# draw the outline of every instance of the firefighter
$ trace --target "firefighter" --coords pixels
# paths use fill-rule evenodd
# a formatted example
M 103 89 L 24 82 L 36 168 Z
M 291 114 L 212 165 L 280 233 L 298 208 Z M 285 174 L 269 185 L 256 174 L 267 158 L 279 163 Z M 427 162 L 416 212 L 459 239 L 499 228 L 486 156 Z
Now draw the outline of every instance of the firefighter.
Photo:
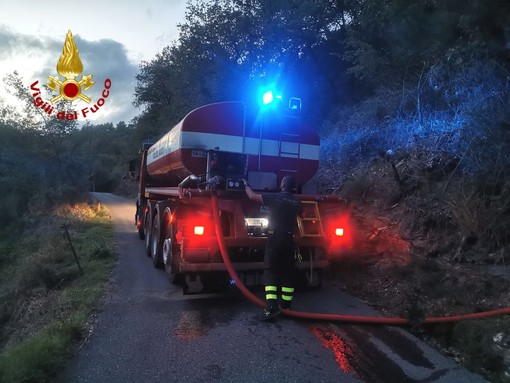
M 293 176 L 285 176 L 281 181 L 280 187 L 281 192 L 260 194 L 253 191 L 247 181 L 243 179 L 246 193 L 251 200 L 269 206 L 269 234 L 265 251 L 264 268 L 264 281 L 267 307 L 263 311 L 262 320 L 269 320 L 279 315 L 280 307 L 284 309 L 290 309 L 294 292 L 294 273 L 295 253 L 294 232 L 296 225 L 296 219 L 302 210 L 301 202 L 291 193 L 297 185 Z M 281 299 L 281 304 L 279 305 L 279 294 Z

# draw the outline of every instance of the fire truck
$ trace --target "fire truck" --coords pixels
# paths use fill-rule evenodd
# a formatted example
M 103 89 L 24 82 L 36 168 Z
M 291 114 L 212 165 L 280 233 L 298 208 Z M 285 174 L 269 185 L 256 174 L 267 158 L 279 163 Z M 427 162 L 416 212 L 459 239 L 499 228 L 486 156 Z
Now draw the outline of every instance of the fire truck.
M 224 102 L 206 105 L 193 110 L 154 144 L 144 144 L 137 158 L 131 161 L 130 172 L 139 183 L 135 220 L 139 238 L 145 241 L 145 252 L 156 268 L 164 268 L 174 284 L 182 284 L 184 294 L 203 293 L 227 287 L 237 282 L 230 279 L 220 253 L 219 239 L 224 242 L 229 258 L 242 282 L 247 286 L 261 285 L 264 266 L 264 251 L 271 224 L 268 220 L 268 207 L 253 202 L 246 196 L 242 180 L 246 179 L 256 192 L 267 193 L 278 191 L 281 179 L 288 174 L 294 176 L 298 185 L 296 192 L 303 206 L 303 212 L 296 222 L 296 268 L 300 285 L 319 288 L 322 280 L 322 272 L 329 264 L 330 257 L 340 255 L 352 245 L 352 234 L 349 228 L 349 212 L 344 201 L 334 195 L 322 195 L 310 190 L 310 181 L 318 171 L 320 142 L 318 134 L 301 120 L 301 99 L 292 97 L 286 100 L 269 92 L 264 94 L 263 105 L 256 111 L 250 110 L 243 102 Z M 214 222 L 211 199 L 213 195 L 217 200 L 219 222 Z

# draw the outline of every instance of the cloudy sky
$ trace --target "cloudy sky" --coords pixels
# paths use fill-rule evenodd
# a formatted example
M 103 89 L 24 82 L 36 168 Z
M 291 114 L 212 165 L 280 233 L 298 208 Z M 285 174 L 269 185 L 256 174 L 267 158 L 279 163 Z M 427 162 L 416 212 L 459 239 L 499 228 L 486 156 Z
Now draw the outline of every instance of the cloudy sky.
M 6 93 L 3 78 L 15 70 L 20 74 L 28 89 L 36 80 L 41 85 L 48 83 L 48 76 L 57 76 L 56 65 L 61 55 L 67 31 L 71 29 L 83 66 L 83 71 L 75 80 L 80 80 L 82 75 L 92 74 L 95 85 L 83 93 L 93 100 L 90 105 L 81 100 L 72 101 L 75 111 L 88 107 L 100 98 L 105 79 L 109 78 L 112 83 L 110 94 L 105 103 L 95 115 L 86 119 L 94 123 L 111 122 L 115 124 L 122 120 L 128 122 L 140 112 L 132 104 L 137 72 L 141 61 L 153 59 L 156 54 L 178 37 L 177 24 L 184 21 L 186 0 L 98 0 L 76 1 L 50 0 L 46 1 L 34 0 L 0 0 L 0 84 L 0 97 L 6 103 L 12 105 L 17 101 Z M 43 95 L 45 100 L 51 98 L 50 94 Z

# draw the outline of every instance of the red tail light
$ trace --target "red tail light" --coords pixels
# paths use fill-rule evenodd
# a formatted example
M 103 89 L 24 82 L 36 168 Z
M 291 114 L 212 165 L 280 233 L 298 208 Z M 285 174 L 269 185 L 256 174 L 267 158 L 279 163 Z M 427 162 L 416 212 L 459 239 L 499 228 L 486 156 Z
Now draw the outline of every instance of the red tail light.
M 344 229 L 339 227 L 337 228 L 335 228 L 335 235 L 339 237 L 345 236 L 344 235 Z
M 203 227 L 205 226 L 194 226 L 194 234 L 198 236 L 200 236 L 204 235 L 205 228 Z
M 354 239 L 353 236 L 354 232 L 353 230 L 353 226 L 350 215 L 348 213 L 345 213 L 334 216 L 327 217 L 325 221 L 325 230 L 327 237 L 331 239 L 330 245 L 331 247 L 329 250 L 332 252 L 338 251 L 342 249 L 347 249 L 352 248 L 353 243 Z

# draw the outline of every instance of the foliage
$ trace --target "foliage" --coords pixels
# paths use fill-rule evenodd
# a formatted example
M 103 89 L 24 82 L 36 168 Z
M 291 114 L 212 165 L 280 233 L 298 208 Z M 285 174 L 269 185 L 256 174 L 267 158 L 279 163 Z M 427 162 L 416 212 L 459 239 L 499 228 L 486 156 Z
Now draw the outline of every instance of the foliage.
M 4 382 L 41 382 L 50 381 L 50 377 L 55 375 L 58 368 L 62 363 L 67 352 L 67 349 L 71 343 L 79 338 L 85 319 L 83 316 L 76 316 L 58 326 L 49 327 L 28 339 L 16 349 L 0 355 L 0 376 Z
M 288 94 L 303 98 L 303 118 L 321 133 L 321 163 L 318 178 L 324 192 L 337 193 L 364 206 L 370 202 L 377 206 L 376 215 L 388 214 L 394 222 L 399 221 L 404 236 L 417 235 L 432 243 L 428 254 L 450 256 L 457 251 L 467 259 L 491 262 L 490 254 L 503 254 L 508 249 L 510 164 L 510 37 L 508 30 L 510 3 L 506 0 L 412 0 L 304 0 L 217 0 L 205 2 L 189 0 L 185 21 L 179 27 L 180 35 L 152 59 L 141 63 L 133 103 L 145 109 L 131 124 L 87 124 L 80 128 L 48 118 L 33 106 L 33 97 L 16 72 L 6 79 L 11 90 L 26 106 L 22 115 L 0 101 L 0 192 L 6 196 L 0 203 L 0 225 L 12 224 L 39 210 L 49 211 L 62 200 L 73 202 L 86 190 L 111 191 L 121 185 L 128 159 L 135 155 L 140 141 L 158 138 L 192 109 L 203 104 L 228 100 L 239 100 L 251 103 L 259 85 L 269 81 Z M 44 275 L 26 274 L 41 286 L 51 285 L 54 269 L 47 269 Z M 447 243 L 438 240 L 437 232 L 448 233 Z M 3 244 L 0 250 L 10 252 L 10 245 Z
M 455 326 L 453 330 L 452 339 L 453 346 L 465 350 L 470 350 L 464 354 L 468 356 L 466 362 L 474 368 L 487 371 L 491 382 L 504 382 L 508 379 L 507 375 L 509 370 L 505 371 L 505 356 L 500 352 L 505 349 L 505 333 L 508 329 L 508 320 L 504 318 L 498 318 L 496 319 L 487 319 L 483 321 L 469 321 L 460 323 Z M 498 341 L 498 337 L 504 338 Z
M 82 337 L 85 324 L 100 297 L 115 259 L 113 247 L 113 232 L 107 212 L 98 205 L 79 204 L 75 205 L 63 205 L 46 216 L 32 216 L 31 221 L 25 221 L 27 230 L 17 235 L 5 232 L 0 238 L 0 262 L 1 266 L 0 281 L 1 298 L 0 315 L 0 381 L 5 382 L 34 382 L 51 381 L 75 343 Z M 80 274 L 67 243 L 61 234 L 63 223 L 69 224 L 70 235 L 78 254 L 84 274 Z
M 5 189 L 17 191 L 17 193 L 8 193 L 9 197 L 0 202 L 0 212 L 6 212 L 0 219 L 10 221 L 29 210 L 39 210 L 50 209 L 62 201 L 74 202 L 89 190 L 106 191 L 113 191 L 126 173 L 129 159 L 136 155 L 141 139 L 134 132 L 134 126 L 121 121 L 115 126 L 111 123 L 95 125 L 88 123 L 78 129 L 75 121 L 61 120 L 47 114 L 33 105 L 33 97 L 21 78 L 16 72 L 5 79 L 11 90 L 24 106 L 24 114 L 20 114 L 7 105 L 0 104 L 0 115 L 11 116 L 0 121 L 0 156 L 3 160 L 0 164 L 1 191 Z M 70 105 L 64 104 L 53 107 L 59 110 L 63 110 Z
M 277 83 L 284 91 L 294 95 L 308 96 L 307 101 L 315 98 L 320 101 L 306 104 L 317 106 L 310 108 L 309 116 L 318 111 L 322 112 L 341 96 L 337 87 L 344 75 L 338 70 L 339 58 L 329 53 L 336 41 L 330 37 L 340 34 L 345 21 L 345 12 L 341 7 L 341 2 L 329 0 L 315 1 L 267 1 L 222 0 L 213 2 L 189 2 L 186 22 L 180 25 L 180 38 L 167 47 L 151 62 L 142 62 L 135 95 L 135 105 L 146 107 L 142 118 L 151 128 L 150 134 L 157 133 L 171 122 L 176 122 L 188 111 L 202 104 L 227 100 L 239 100 L 251 102 L 255 87 L 262 80 Z
M 111 123 L 95 125 L 87 123 L 78 131 L 73 134 L 71 138 L 71 145 L 74 160 L 83 168 L 83 175 L 89 187 L 89 191 L 112 192 L 119 185 L 123 177 L 127 172 L 129 160 L 135 156 L 143 139 L 137 136 L 134 125 L 125 123 L 122 121 L 115 126 Z
M 10 123 L 19 129 L 27 131 L 44 139 L 50 149 L 52 154 L 60 161 L 60 157 L 66 150 L 67 139 L 72 131 L 77 128 L 77 123 L 73 120 L 58 119 L 55 113 L 49 115 L 43 110 L 34 106 L 34 98 L 21 76 L 16 72 L 10 74 L 4 79 L 8 92 L 12 94 L 24 105 L 23 112 L 11 111 Z M 71 108 L 71 103 L 67 101 L 58 101 L 54 108 L 61 111 L 69 111 Z

